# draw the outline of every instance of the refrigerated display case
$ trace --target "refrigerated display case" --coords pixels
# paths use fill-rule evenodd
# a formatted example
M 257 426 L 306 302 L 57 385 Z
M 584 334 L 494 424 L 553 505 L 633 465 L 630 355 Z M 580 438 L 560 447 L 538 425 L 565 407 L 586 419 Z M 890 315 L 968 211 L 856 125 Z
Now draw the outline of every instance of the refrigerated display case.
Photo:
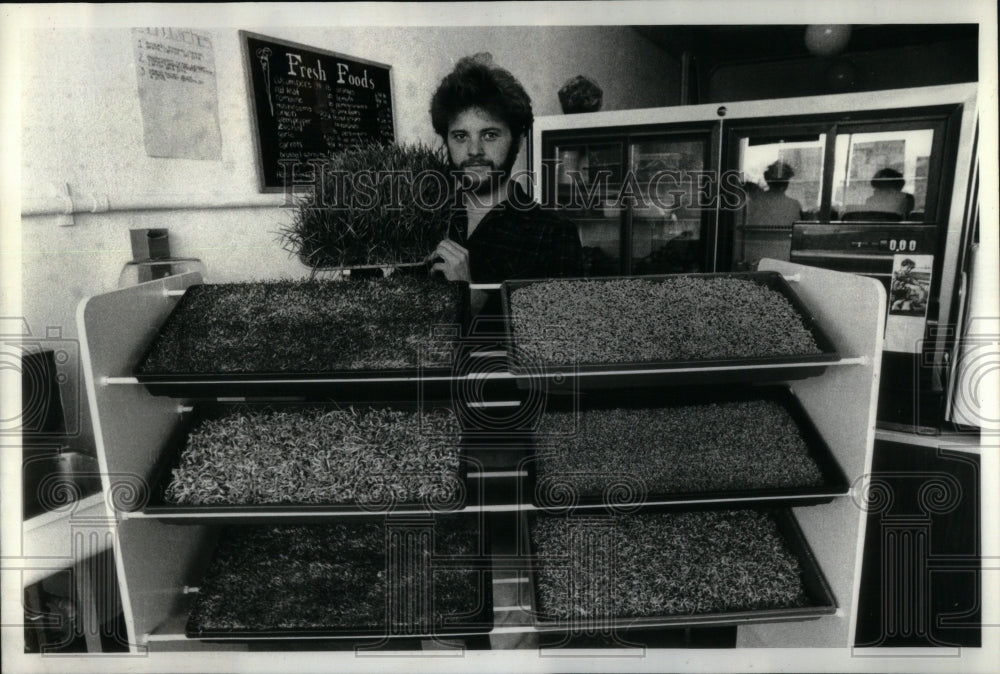
M 891 279 L 908 258 L 915 264 L 913 290 L 922 296 L 915 305 L 905 298 L 887 303 L 886 354 L 879 424 L 906 432 L 935 433 L 950 425 L 949 405 L 954 396 L 951 370 L 961 338 L 962 285 L 974 230 L 971 208 L 976 137 L 976 83 L 877 92 L 541 117 L 535 120 L 532 141 L 532 162 L 540 201 L 566 207 L 565 214 L 577 222 L 592 275 L 752 271 L 764 257 L 868 275 L 881 280 L 891 295 Z M 599 197 L 600 210 L 575 208 L 572 197 L 588 189 Z M 588 149 L 609 148 L 597 162 L 611 179 L 603 183 L 593 169 Z
M 597 138 L 585 133 L 554 133 L 544 136 L 542 192 L 577 224 L 583 248 L 585 276 L 698 272 L 705 271 L 710 260 L 706 237 L 714 225 L 714 212 L 705 208 L 714 195 L 718 135 L 712 125 L 699 124 L 666 130 L 658 127 L 609 128 Z

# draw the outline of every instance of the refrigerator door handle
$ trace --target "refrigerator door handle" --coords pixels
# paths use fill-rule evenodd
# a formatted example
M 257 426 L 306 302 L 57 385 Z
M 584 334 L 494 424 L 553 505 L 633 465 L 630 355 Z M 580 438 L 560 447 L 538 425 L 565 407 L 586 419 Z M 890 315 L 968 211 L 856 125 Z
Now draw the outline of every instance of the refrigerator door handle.
M 956 381 L 958 375 L 956 366 L 960 359 L 961 354 L 957 351 L 961 348 L 962 342 L 961 338 L 965 331 L 966 298 L 968 282 L 968 272 L 964 270 L 960 274 L 960 281 L 958 291 L 958 314 L 956 322 L 957 333 L 952 347 L 946 354 L 945 364 L 948 369 L 948 382 L 946 398 L 947 404 L 945 418 L 952 421 L 954 417 L 954 396 Z

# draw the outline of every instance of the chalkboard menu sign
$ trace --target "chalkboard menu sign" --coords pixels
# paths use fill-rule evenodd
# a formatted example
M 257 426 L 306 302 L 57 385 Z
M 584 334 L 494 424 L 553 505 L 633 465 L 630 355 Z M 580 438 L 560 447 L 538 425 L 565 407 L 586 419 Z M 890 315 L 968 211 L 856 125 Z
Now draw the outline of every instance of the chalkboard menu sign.
M 262 192 L 277 192 L 285 189 L 286 180 L 291 181 L 295 171 L 301 172 L 305 163 L 325 157 L 339 150 L 373 141 L 393 143 L 395 139 L 390 66 L 240 30 L 248 78 L 248 87 L 258 153 L 260 184 Z

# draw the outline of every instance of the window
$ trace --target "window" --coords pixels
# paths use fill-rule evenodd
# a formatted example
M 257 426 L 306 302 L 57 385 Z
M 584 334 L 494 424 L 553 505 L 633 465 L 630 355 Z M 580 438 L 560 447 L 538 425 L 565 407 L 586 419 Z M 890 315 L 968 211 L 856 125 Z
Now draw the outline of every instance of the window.
M 789 167 L 793 172 L 784 191 L 785 196 L 798 202 L 803 219 L 815 220 L 819 218 L 821 205 L 824 153 L 826 134 L 821 133 L 812 138 L 804 140 L 774 141 L 745 138 L 741 140 L 739 169 L 743 172 L 745 184 L 752 185 L 751 192 L 768 192 L 769 186 L 765 174 L 769 167 L 779 162 Z
M 741 210 L 737 213 L 733 241 L 733 268 L 739 270 L 754 269 L 761 258 L 788 259 L 790 252 L 790 235 L 793 223 L 802 220 L 819 220 L 821 212 L 825 146 L 827 135 L 823 133 L 786 135 L 777 138 L 770 134 L 747 136 L 740 138 L 738 168 L 742 174 L 746 200 Z
M 929 169 L 932 156 L 934 129 L 839 134 L 836 139 L 831 214 L 833 220 L 875 219 L 924 220 L 927 198 Z
M 787 260 L 790 256 L 792 224 L 825 224 L 847 222 L 872 224 L 896 221 L 940 225 L 945 219 L 939 205 L 948 203 L 946 167 L 950 165 L 949 152 L 955 152 L 952 137 L 958 130 L 952 124 L 958 108 L 944 107 L 852 114 L 727 121 L 725 168 L 739 171 L 746 194 L 744 207 L 721 213 L 717 269 L 750 270 L 764 257 Z

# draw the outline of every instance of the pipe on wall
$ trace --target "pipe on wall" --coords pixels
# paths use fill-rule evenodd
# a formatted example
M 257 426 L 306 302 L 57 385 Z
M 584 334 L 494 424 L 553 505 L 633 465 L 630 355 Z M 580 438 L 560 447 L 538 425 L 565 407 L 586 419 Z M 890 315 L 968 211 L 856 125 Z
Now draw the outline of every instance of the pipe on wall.
M 113 196 L 92 192 L 74 191 L 68 183 L 61 186 L 51 185 L 48 194 L 22 199 L 21 217 L 68 216 L 70 221 L 62 224 L 72 224 L 73 215 L 112 212 L 230 209 L 257 208 L 273 208 L 290 205 L 290 198 L 285 193 L 250 195 L 197 194 L 150 194 L 134 196 Z

